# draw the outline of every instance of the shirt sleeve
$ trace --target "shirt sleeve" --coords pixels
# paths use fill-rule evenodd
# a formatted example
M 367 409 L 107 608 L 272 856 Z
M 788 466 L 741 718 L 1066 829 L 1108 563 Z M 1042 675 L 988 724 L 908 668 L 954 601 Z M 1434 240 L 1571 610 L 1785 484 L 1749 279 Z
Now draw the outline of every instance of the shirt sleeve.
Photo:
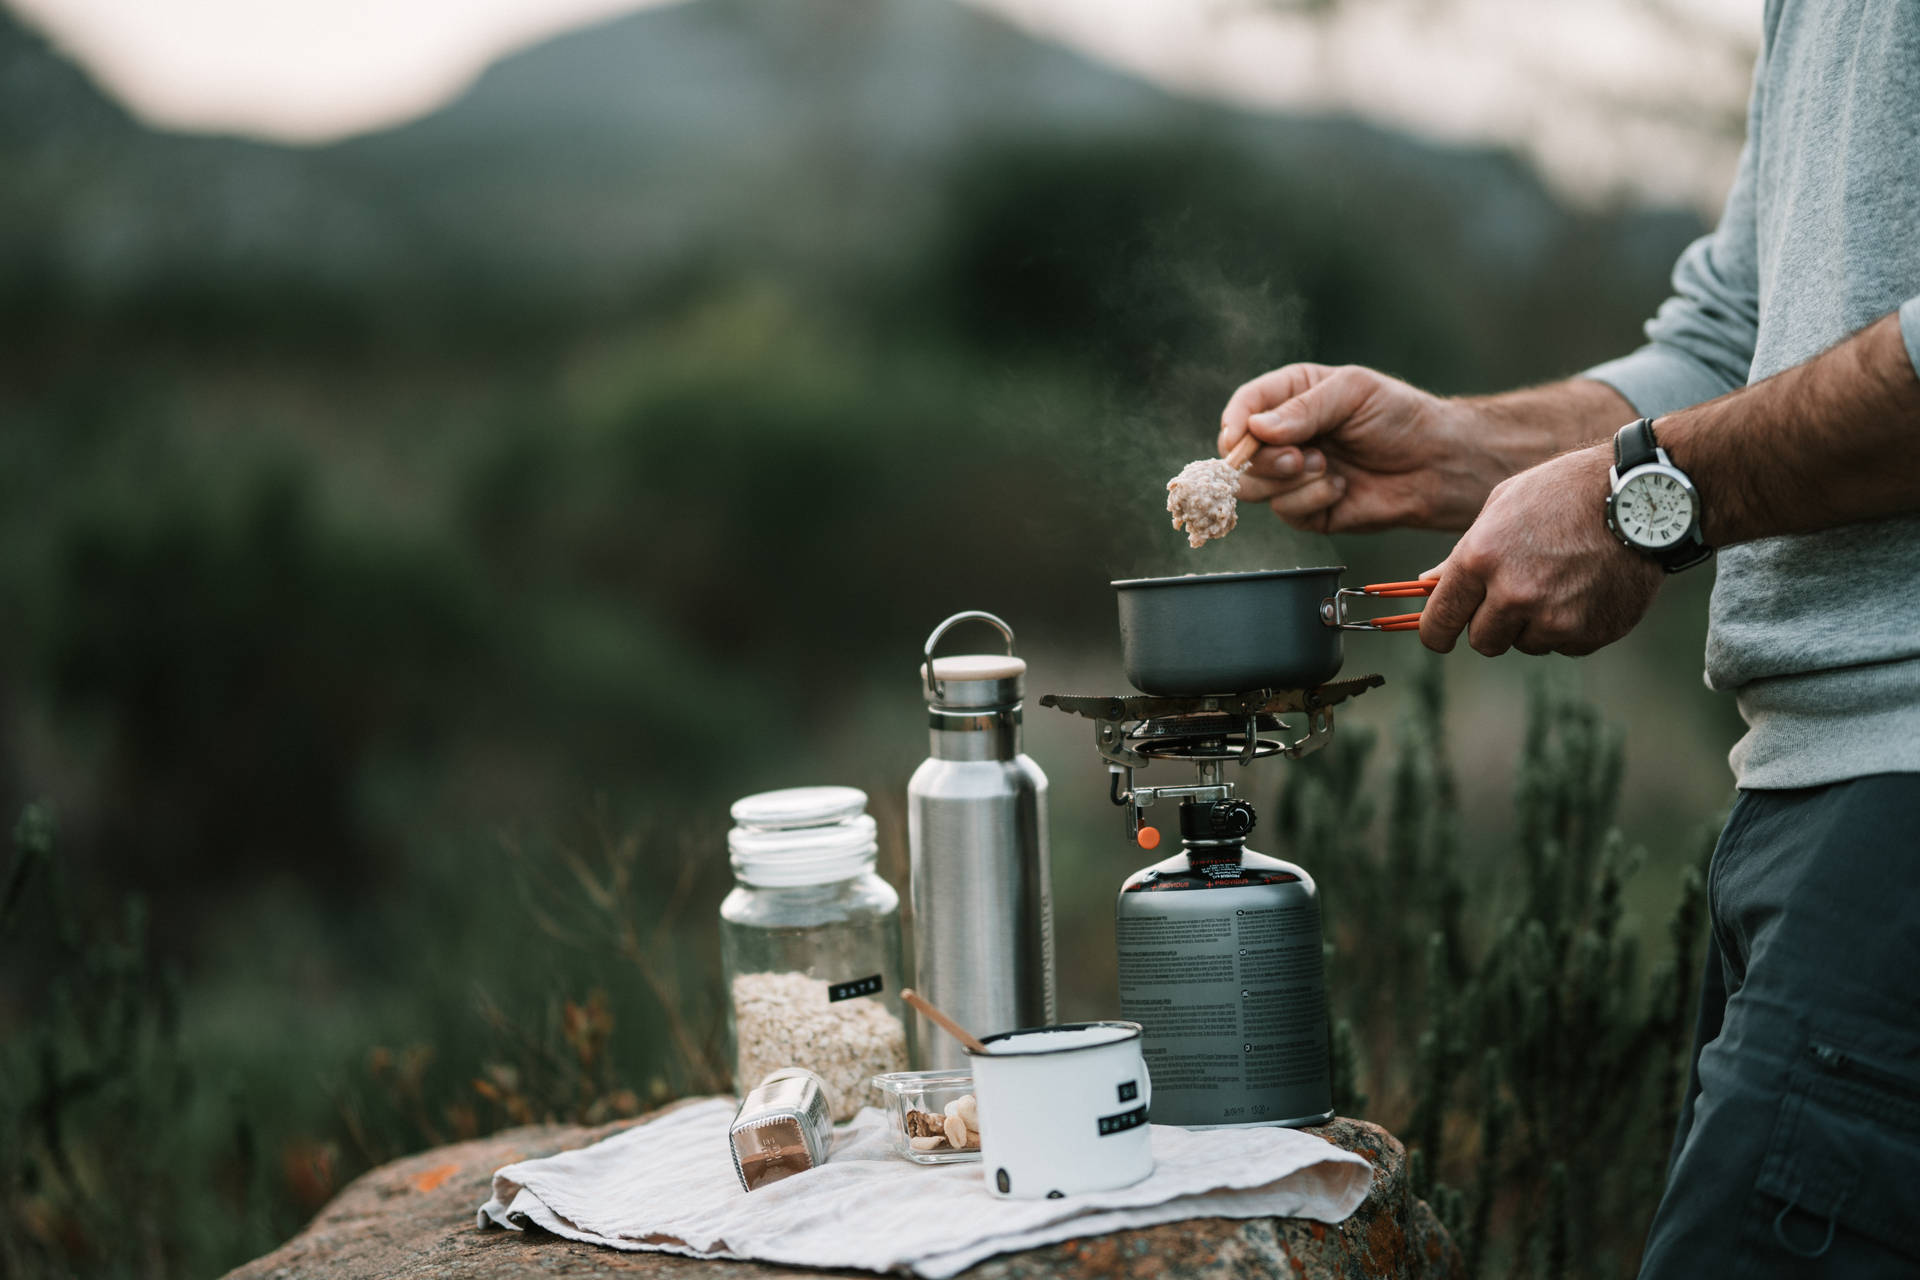
M 1708 400 L 1748 384 L 1758 329 L 1758 278 L 1754 202 L 1756 152 L 1760 126 L 1760 75 L 1757 69 L 1748 115 L 1748 134 L 1718 227 L 1683 250 L 1672 273 L 1673 292 L 1644 327 L 1649 343 L 1628 355 L 1589 369 L 1582 376 L 1606 383 L 1628 400 L 1642 416 L 1654 417 Z M 1912 335 L 1920 335 L 1920 308 L 1916 308 Z
M 1903 304 L 1899 310 L 1899 321 L 1906 350 L 1918 376 L 1920 376 L 1920 296 L 1916 296 Z

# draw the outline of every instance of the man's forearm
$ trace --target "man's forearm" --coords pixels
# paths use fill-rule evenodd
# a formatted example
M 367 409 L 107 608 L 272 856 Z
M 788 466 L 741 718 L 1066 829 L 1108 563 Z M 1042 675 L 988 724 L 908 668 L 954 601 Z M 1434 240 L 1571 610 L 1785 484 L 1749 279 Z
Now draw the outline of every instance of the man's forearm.
M 1474 435 L 1480 446 L 1498 458 L 1504 475 L 1515 474 L 1565 451 L 1604 440 L 1636 416 L 1633 406 L 1611 386 L 1594 380 L 1578 377 L 1559 382 L 1492 396 L 1459 398 L 1449 402 L 1472 417 Z
M 1892 313 L 1808 361 L 1751 386 L 1656 421 L 1658 443 L 1694 481 L 1702 498 L 1702 533 L 1709 545 L 1722 546 L 1767 536 L 1804 532 L 1920 510 L 1920 385 L 1904 343 L 1897 314 Z

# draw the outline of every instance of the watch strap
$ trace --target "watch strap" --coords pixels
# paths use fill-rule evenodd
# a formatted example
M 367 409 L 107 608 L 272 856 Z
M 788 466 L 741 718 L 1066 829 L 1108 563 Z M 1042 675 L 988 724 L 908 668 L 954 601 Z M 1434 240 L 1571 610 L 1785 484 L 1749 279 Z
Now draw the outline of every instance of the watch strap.
M 1654 558 L 1668 574 L 1674 574 L 1702 563 L 1714 557 L 1714 549 L 1703 541 L 1697 531 L 1682 541 L 1655 554 Z
M 1614 437 L 1614 456 L 1616 472 L 1623 478 L 1634 467 L 1655 462 L 1657 458 L 1657 448 L 1651 418 L 1642 417 L 1622 427 Z

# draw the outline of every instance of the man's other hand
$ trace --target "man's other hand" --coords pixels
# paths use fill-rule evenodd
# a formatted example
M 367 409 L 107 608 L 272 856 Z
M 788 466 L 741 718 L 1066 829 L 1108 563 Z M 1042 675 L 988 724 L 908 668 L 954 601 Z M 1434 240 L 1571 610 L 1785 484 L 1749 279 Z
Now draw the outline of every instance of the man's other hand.
M 1561 455 L 1497 484 L 1477 519 L 1435 573 L 1442 579 L 1423 610 L 1419 635 L 1427 648 L 1448 653 L 1464 629 L 1472 649 L 1491 657 L 1515 647 L 1525 653 L 1587 654 L 1622 637 L 1644 616 L 1666 574 L 1656 563 L 1619 543 L 1605 526 L 1604 505 L 1609 489 L 1610 445 L 1600 445 Z
M 1446 400 L 1369 369 L 1301 363 L 1268 372 L 1237 389 L 1223 410 L 1218 446 L 1223 457 L 1249 430 L 1263 442 L 1241 484 L 1241 500 L 1266 502 L 1293 527 L 1316 532 L 1363 532 L 1395 527 L 1465 529 L 1493 486 L 1515 469 L 1488 451 L 1469 421 L 1474 415 L 1465 402 Z

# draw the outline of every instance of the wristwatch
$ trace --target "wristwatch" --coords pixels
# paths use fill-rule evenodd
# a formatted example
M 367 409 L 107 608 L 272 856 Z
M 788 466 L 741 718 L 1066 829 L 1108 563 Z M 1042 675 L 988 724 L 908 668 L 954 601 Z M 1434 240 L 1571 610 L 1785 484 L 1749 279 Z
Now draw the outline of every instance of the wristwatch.
M 1657 444 L 1651 418 L 1641 418 L 1621 428 L 1614 437 L 1615 463 L 1609 474 L 1610 492 L 1605 506 L 1607 526 L 1624 545 L 1656 561 L 1671 574 L 1707 561 L 1714 553 L 1700 535 L 1700 499 L 1692 481 Z

